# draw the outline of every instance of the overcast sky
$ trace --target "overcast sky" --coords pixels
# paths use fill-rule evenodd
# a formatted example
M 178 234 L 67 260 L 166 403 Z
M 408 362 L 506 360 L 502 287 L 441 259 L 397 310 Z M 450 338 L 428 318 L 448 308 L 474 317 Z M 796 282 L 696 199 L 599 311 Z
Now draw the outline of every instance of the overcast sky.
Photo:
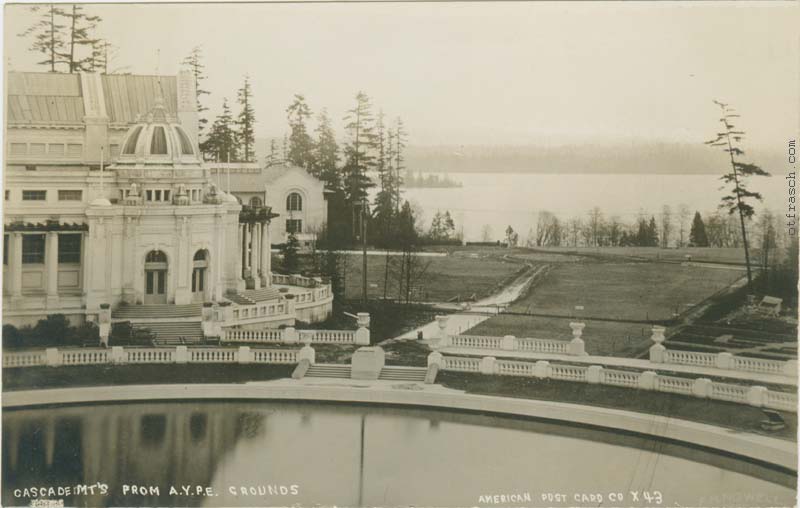
M 389 117 L 402 116 L 415 144 L 558 144 L 580 142 L 646 140 L 700 142 L 714 135 L 717 115 L 712 99 L 730 101 L 740 112 L 752 146 L 781 147 L 798 131 L 798 4 L 794 2 L 736 2 L 536 3 L 245 4 L 93 5 L 87 10 L 103 18 L 101 34 L 120 47 L 114 66 L 128 65 L 129 72 L 174 74 L 193 46 L 201 44 L 205 52 L 211 113 L 217 113 L 223 96 L 233 99 L 245 73 L 251 76 L 254 89 L 258 137 L 282 136 L 286 129 L 285 110 L 295 93 L 303 93 L 313 111 L 328 107 L 341 137 L 342 117 L 359 89 L 365 91 Z M 5 6 L 5 54 L 11 70 L 36 70 L 37 55 L 28 52 L 29 40 L 15 36 L 34 20 L 23 6 Z

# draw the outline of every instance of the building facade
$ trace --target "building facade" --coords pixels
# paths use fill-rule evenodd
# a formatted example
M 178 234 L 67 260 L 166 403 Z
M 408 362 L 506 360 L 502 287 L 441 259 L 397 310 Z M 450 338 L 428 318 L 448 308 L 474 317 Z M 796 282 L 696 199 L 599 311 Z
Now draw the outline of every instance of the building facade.
M 236 198 L 220 190 L 198 151 L 194 81 L 188 72 L 173 76 L 110 76 L 90 74 L 9 73 L 8 92 L 7 154 L 4 175 L 4 209 L 3 322 L 16 325 L 32 324 L 48 314 L 65 314 L 74 322 L 97 319 L 104 307 L 113 311 L 132 306 L 189 306 L 203 303 L 247 307 L 258 302 L 273 301 L 282 312 L 246 323 L 256 327 L 274 322 L 293 323 L 292 287 L 273 287 L 270 258 L 270 222 L 277 216 L 265 205 L 243 207 Z M 312 314 L 324 317 L 329 313 L 330 297 L 317 301 L 323 310 Z
M 288 165 L 275 165 L 264 169 L 255 163 L 219 163 L 210 165 L 212 173 L 221 188 L 228 189 L 243 205 L 260 206 L 267 204 L 280 216 L 271 223 L 272 244 L 282 244 L 286 242 L 290 233 L 294 233 L 302 247 L 309 249 L 328 220 L 327 192 L 322 181 L 309 174 L 304 168 Z

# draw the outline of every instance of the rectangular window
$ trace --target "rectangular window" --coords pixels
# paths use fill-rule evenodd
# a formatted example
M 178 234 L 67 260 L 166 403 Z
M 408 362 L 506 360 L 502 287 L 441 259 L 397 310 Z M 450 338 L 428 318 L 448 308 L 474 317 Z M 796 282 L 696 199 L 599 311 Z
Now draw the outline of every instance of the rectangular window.
M 10 199 L 10 190 L 5 190 L 4 193 L 4 197 L 5 201 L 9 201 Z
M 287 219 L 286 222 L 286 233 L 294 233 L 296 234 L 302 232 L 302 220 L 298 219 Z
M 27 154 L 27 143 L 10 143 L 10 155 L 13 156 L 19 155 L 23 155 Z
M 164 190 L 163 193 L 163 197 L 164 197 L 163 201 L 168 202 L 170 199 L 170 191 L 168 190 Z
M 46 201 L 46 190 L 22 190 L 22 201 Z
M 146 190 L 146 200 L 148 201 L 152 201 L 153 199 L 153 191 L 151 190 Z
M 75 263 L 80 263 L 81 257 L 81 244 L 82 234 L 60 234 L 58 242 L 58 261 L 60 264 Z
M 110 154 L 110 160 L 114 160 L 119 156 L 120 152 L 120 145 L 116 144 L 111 144 L 109 148 Z
M 80 144 L 68 144 L 67 147 L 67 156 L 70 157 L 81 157 L 82 155 L 82 145 Z
M 45 149 L 46 145 L 43 143 L 31 143 L 29 147 L 29 155 L 36 156 L 41 156 L 45 155 Z
M 65 144 L 48 144 L 48 155 L 55 156 L 63 156 L 65 153 Z
M 4 265 L 8 265 L 8 254 L 9 246 L 8 248 L 9 235 L 5 234 L 4 236 L 3 245 L 3 263 Z
M 160 190 L 155 190 L 155 201 L 161 201 L 161 197 L 162 191 Z
M 82 190 L 58 190 L 58 197 L 59 201 L 82 201 Z
M 43 264 L 45 257 L 45 235 L 41 234 L 35 234 L 31 235 L 22 235 L 22 264 Z

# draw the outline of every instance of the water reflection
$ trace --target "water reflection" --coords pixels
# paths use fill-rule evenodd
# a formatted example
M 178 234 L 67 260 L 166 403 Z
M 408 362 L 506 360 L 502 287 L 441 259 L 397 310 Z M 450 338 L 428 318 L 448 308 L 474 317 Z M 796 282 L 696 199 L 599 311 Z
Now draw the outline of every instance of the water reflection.
M 448 412 L 280 403 L 185 403 L 76 406 L 3 412 L 3 506 L 26 506 L 33 497 L 63 498 L 68 506 L 273 506 L 326 504 L 380 506 L 417 505 L 458 506 L 488 504 L 482 496 L 528 494 L 530 507 L 558 504 L 542 498 L 548 494 L 565 494 L 568 505 L 597 506 L 596 498 L 574 498 L 575 494 L 605 494 L 605 505 L 615 505 L 607 497 L 610 492 L 660 492 L 668 505 L 789 506 L 794 504 L 794 477 L 765 467 L 661 441 L 564 425 Z M 653 504 L 627 496 L 624 505 Z M 62 489 L 41 495 L 41 487 Z

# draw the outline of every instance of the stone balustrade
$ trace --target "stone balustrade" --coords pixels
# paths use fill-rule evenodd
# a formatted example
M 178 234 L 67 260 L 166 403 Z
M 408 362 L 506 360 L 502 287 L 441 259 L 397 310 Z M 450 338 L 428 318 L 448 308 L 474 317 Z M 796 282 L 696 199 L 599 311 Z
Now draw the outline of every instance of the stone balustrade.
M 510 351 L 519 351 L 552 354 L 561 354 L 577 356 L 583 356 L 587 355 L 582 335 L 584 323 L 570 323 L 573 337 L 571 341 L 549 339 L 519 338 L 509 335 L 505 336 L 451 335 L 446 333 L 448 316 L 435 316 L 439 329 L 439 340 L 435 347 L 460 347 L 472 349 L 484 349 Z
M 314 349 L 307 345 L 301 349 L 278 349 L 252 348 L 248 346 L 234 347 L 192 347 L 186 346 L 164 347 L 128 347 L 116 346 L 109 348 L 73 348 L 67 349 L 49 348 L 42 350 L 3 352 L 3 368 L 17 368 L 41 366 L 55 367 L 61 366 L 122 364 L 174 364 L 197 363 L 228 363 L 245 364 L 250 363 L 273 364 L 295 364 L 300 359 L 308 359 L 313 365 L 315 356 Z
M 228 328 L 223 329 L 220 339 L 221 343 L 274 343 L 293 344 L 297 343 L 310 344 L 314 343 L 321 344 L 343 344 L 370 345 L 370 334 L 369 329 L 362 326 L 357 330 L 296 330 L 293 326 L 282 329 L 271 329 L 255 330 Z
M 663 346 L 664 338 L 664 327 L 652 327 L 653 334 L 651 338 L 655 344 L 650 349 L 649 360 L 654 363 L 676 364 L 730 370 L 782 375 L 793 377 L 797 376 L 797 360 L 784 361 L 740 356 L 735 356 L 729 352 L 712 353 L 677 350 L 669 350 Z
M 715 382 L 707 378 L 688 378 L 664 375 L 648 370 L 643 371 L 607 369 L 599 365 L 572 365 L 561 363 L 552 363 L 543 360 L 532 362 L 498 359 L 491 357 L 462 357 L 444 356 L 437 351 L 428 356 L 428 366 L 434 365 L 443 371 L 471 372 L 492 375 L 521 376 L 605 385 L 677 394 L 750 405 L 756 407 L 760 407 L 797 412 L 798 397 L 796 393 L 772 391 L 765 387 Z

